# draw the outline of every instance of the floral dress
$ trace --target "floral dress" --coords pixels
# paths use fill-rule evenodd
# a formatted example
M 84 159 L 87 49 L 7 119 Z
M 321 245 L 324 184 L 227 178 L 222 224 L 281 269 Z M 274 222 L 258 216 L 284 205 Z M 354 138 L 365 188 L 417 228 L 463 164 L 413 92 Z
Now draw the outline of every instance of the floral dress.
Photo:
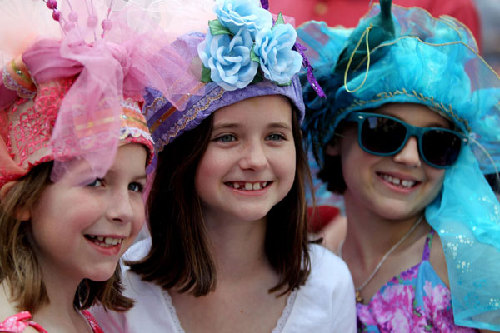
M 41 333 L 48 333 L 42 326 L 35 322 L 31 320 L 32 318 L 31 313 L 27 311 L 23 311 L 15 315 L 9 317 L 2 322 L 0 322 L 0 332 L 14 333 L 18 333 L 23 332 L 26 327 L 32 327 L 36 330 Z M 89 311 L 81 311 L 82 314 L 88 322 L 91 328 L 93 333 L 103 333 L 97 322 Z
M 434 231 L 430 231 L 427 237 L 422 256 L 422 261 L 416 265 L 394 277 L 375 294 L 367 305 L 357 303 L 358 332 L 478 332 L 472 328 L 456 326 L 453 317 L 450 291 L 434 270 L 429 260 Z

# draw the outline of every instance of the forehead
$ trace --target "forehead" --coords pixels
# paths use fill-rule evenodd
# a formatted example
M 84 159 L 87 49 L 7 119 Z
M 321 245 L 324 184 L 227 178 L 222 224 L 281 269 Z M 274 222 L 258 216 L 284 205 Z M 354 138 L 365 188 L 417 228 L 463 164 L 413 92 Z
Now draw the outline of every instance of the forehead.
M 291 103 L 286 97 L 279 95 L 269 95 L 249 98 L 219 109 L 214 114 L 213 122 L 215 127 L 218 124 L 228 122 L 241 122 L 245 123 L 249 120 L 264 122 L 275 122 L 277 121 L 291 123 L 292 107 Z
M 396 117 L 415 126 L 430 126 L 453 127 L 453 123 L 425 105 L 413 103 L 387 103 L 374 110 L 376 112 Z

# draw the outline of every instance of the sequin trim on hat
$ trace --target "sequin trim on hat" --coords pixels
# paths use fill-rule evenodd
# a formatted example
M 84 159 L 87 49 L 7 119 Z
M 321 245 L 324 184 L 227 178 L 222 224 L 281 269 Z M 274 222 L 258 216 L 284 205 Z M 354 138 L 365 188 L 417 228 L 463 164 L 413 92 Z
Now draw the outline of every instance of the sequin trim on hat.
M 16 91 L 19 97 L 29 99 L 33 98 L 36 94 L 36 88 L 25 66 L 21 61 L 17 61 L 14 59 L 2 69 L 2 80 L 5 87 L 13 91 Z

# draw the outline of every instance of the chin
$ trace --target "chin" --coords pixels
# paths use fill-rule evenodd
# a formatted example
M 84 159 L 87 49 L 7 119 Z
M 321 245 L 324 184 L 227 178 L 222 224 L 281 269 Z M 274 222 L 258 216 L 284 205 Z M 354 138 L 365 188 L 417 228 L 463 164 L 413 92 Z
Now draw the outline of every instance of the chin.
M 106 281 L 112 277 L 116 269 L 117 265 L 116 263 L 114 266 L 110 265 L 96 265 L 91 273 L 90 271 L 85 278 L 89 279 L 93 281 Z
M 384 219 L 393 220 L 404 220 L 417 215 L 421 215 L 422 213 L 422 209 L 403 207 L 401 207 L 393 206 L 389 208 L 382 211 L 380 211 L 380 216 L 386 218 Z

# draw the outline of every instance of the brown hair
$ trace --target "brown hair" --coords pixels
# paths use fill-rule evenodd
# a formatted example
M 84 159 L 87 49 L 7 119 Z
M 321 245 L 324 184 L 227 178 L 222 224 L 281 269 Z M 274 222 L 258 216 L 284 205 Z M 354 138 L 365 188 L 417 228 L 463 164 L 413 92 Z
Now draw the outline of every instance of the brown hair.
M 339 153 L 339 155 L 332 156 L 326 153 L 326 145 L 323 149 L 322 163 L 316 159 L 320 165 L 320 169 L 317 173 L 317 178 L 327 184 L 327 190 L 340 195 L 344 194 L 347 188 L 347 186 L 343 177 L 341 157 Z M 337 127 L 333 136 L 327 145 L 334 146 L 340 145 L 340 141 L 344 130 L 347 126 L 345 122 L 341 122 Z
M 342 195 L 348 189 L 343 176 L 341 158 L 340 154 L 338 155 L 332 156 L 325 153 L 327 147 L 323 147 L 323 162 L 317 174 L 318 179 L 326 183 L 328 190 L 336 194 Z M 343 133 L 348 126 L 357 126 L 356 124 L 344 120 L 338 124 L 333 136 L 327 145 L 334 146 L 339 145 Z M 451 120 L 443 116 L 443 118 L 447 120 L 449 128 L 455 131 L 461 131 L 459 127 Z M 380 108 L 367 108 L 360 111 L 367 112 L 378 113 Z M 316 160 L 321 163 L 317 157 Z
M 152 239 L 152 246 L 147 256 L 139 262 L 129 262 L 132 270 L 141 276 L 144 281 L 154 282 L 165 289 L 176 287 L 182 292 L 189 292 L 195 296 L 205 295 L 216 288 L 217 275 L 202 217 L 202 207 L 194 184 L 197 167 L 206 150 L 211 137 L 213 114 L 194 129 L 180 136 L 173 142 L 165 146 L 158 156 L 157 172 L 148 201 L 148 221 Z M 264 247 L 267 258 L 281 279 L 269 292 L 280 291 L 284 294 L 299 287 L 305 283 L 310 272 L 310 259 L 308 251 L 305 191 L 306 183 L 310 184 L 311 180 L 306 157 L 302 144 L 302 136 L 297 118 L 298 111 L 294 109 L 292 113 L 292 128 L 296 153 L 296 172 L 293 186 L 285 198 L 271 209 L 268 214 Z
M 50 177 L 52 166 L 51 162 L 36 166 L 14 184 L 0 201 L 0 252 L 0 282 L 6 281 L 11 295 L 10 301 L 14 302 L 18 311 L 26 310 L 34 313 L 42 306 L 50 302 L 43 281 L 42 272 L 33 249 L 31 233 L 31 221 L 23 221 L 18 218 L 19 210 L 24 209 L 31 210 L 41 196 L 46 187 L 51 184 Z M 99 301 L 103 306 L 112 310 L 121 311 L 131 308 L 133 304 L 132 300 L 122 295 L 121 274 L 119 264 L 114 274 L 108 281 L 92 281 L 85 278 L 79 285 L 73 302 L 76 309 L 85 309 Z

